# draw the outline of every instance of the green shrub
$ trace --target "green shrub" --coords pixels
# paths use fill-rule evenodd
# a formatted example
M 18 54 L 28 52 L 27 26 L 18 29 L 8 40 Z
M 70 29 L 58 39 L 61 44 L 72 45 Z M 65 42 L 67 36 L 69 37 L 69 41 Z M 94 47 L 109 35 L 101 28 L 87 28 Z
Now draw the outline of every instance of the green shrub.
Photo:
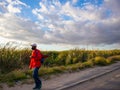
M 66 67 L 67 71 L 74 71 L 78 69 L 78 66 L 76 65 L 70 65 Z
M 72 59 L 71 58 L 67 58 L 65 62 L 66 65 L 72 64 Z
M 113 56 L 106 58 L 112 62 L 119 61 L 120 61 L 120 55 L 116 55 L 114 56 Z
M 85 65 L 81 63 L 75 63 L 77 64 L 73 64 L 66 66 L 66 69 L 69 71 L 75 71 L 79 69 L 84 69 L 85 67 Z
M 7 45 L 3 47 L 0 47 L 0 71 L 3 73 L 8 73 L 15 70 L 15 69 L 19 69 L 22 68 L 23 64 L 24 66 L 27 65 L 28 65 L 29 59 L 30 50 L 26 49 L 20 50 L 16 49 L 18 48 L 14 46 L 14 47 L 10 45 L 11 46 L 8 45 L 7 47 Z
M 114 62 L 110 59 L 106 59 L 106 61 L 108 65 L 113 63 Z
M 67 69 L 63 66 L 56 66 L 52 68 L 54 71 L 54 73 L 60 73 L 66 70 Z
M 65 65 L 66 63 L 67 52 L 59 52 L 56 58 L 52 58 L 55 60 L 54 63 L 55 64 L 59 66 L 61 65 Z
M 116 61 L 120 61 L 120 50 L 88 50 L 82 49 L 84 50 L 76 49 L 71 49 L 73 50 L 61 51 L 42 51 L 42 53 L 46 55 L 47 54 L 49 55 L 48 59 L 47 57 L 41 69 L 40 67 L 39 74 L 42 75 L 47 75 L 51 74 L 58 73 L 68 70 L 72 70 L 82 69 L 86 67 L 91 67 L 95 65 L 93 64 L 100 65 L 107 65 L 112 63 Z M 27 68 L 25 68 L 29 66 L 30 59 L 29 57 L 31 54 L 31 50 L 27 49 L 22 49 L 16 46 L 12 46 L 12 45 L 7 44 L 4 46 L 0 46 L 0 82 L 5 81 L 11 81 L 18 80 L 30 77 L 31 79 L 32 75 L 32 71 Z M 15 71 L 18 70 L 20 71 Z
M 4 75 L 0 77 L 2 82 L 12 82 L 20 80 L 27 79 L 26 74 L 21 70 L 14 70 L 16 71 L 9 72 L 9 73 Z
M 78 67 L 78 69 L 84 69 L 85 67 L 86 66 L 82 63 L 78 63 L 76 64 Z
M 107 62 L 105 58 L 103 57 L 97 56 L 99 57 L 95 57 L 94 62 L 95 64 L 105 66 L 103 65 L 107 65 Z
M 78 61 L 77 57 L 74 57 L 72 61 L 74 63 L 72 64 L 78 63 Z
M 23 71 L 19 70 L 14 71 L 12 72 L 14 77 L 13 79 L 16 80 L 26 79 L 26 75 Z
M 92 61 L 89 60 L 83 63 L 84 67 L 93 67 L 94 65 Z
M 48 67 L 41 67 L 39 71 L 39 75 L 44 76 L 42 75 L 51 74 L 53 71 L 53 69 Z

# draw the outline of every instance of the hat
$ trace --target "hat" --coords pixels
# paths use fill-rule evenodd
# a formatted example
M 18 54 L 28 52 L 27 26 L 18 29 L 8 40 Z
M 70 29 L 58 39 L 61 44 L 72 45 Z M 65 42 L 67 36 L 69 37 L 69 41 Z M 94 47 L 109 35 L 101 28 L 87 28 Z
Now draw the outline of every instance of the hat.
M 35 44 L 31 44 L 31 46 L 37 46 L 37 44 L 33 43 Z

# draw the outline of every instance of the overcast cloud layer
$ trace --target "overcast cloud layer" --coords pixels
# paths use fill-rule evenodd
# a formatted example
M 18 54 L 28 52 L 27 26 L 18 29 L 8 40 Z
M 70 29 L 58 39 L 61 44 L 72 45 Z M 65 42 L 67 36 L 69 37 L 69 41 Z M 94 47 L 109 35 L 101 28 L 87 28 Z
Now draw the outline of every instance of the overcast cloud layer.
M 67 0 L 64 4 L 59 2 L 59 0 L 43 0 L 39 2 L 39 7 L 31 9 L 31 13 L 35 18 L 36 16 L 36 20 L 31 20 L 34 18 L 28 18 L 22 17 L 22 13 L 24 9 L 29 9 L 32 7 L 31 6 L 24 3 L 19 0 L 3 0 L 1 1 L 0 2 L 0 36 L 9 39 L 19 40 L 29 42 L 35 42 L 45 44 L 57 44 L 78 45 L 82 45 L 86 44 L 91 45 L 98 45 L 103 44 L 105 45 L 120 44 L 120 0 L 104 0 L 104 2 L 100 5 L 99 6 L 91 3 L 83 3 L 83 6 L 75 6 L 76 4 L 79 0 Z

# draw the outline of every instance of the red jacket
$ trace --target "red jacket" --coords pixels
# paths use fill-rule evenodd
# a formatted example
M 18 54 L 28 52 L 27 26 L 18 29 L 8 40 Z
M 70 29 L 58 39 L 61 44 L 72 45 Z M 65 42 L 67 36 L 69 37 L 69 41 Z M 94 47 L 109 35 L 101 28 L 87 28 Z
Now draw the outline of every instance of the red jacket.
M 31 69 L 36 67 L 40 67 L 41 65 L 41 61 L 40 60 L 42 59 L 42 55 L 40 51 L 41 50 L 36 49 L 32 51 L 32 53 L 29 67 Z

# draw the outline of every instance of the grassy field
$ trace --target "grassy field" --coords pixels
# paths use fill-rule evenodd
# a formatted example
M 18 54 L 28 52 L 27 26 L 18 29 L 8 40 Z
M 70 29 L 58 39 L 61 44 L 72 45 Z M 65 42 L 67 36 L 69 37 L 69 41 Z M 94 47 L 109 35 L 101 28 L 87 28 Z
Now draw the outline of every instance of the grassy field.
M 120 50 L 87 50 L 75 49 L 71 49 L 73 50 L 63 51 L 42 51 L 42 53 L 50 55 L 45 61 L 41 68 L 39 72 L 39 75 L 44 76 L 44 75 L 48 75 L 65 72 L 66 71 L 70 72 L 86 68 L 93 67 L 97 65 L 103 66 L 111 64 L 117 61 L 120 61 Z M 29 57 L 31 54 L 31 50 L 27 49 L 18 49 L 15 47 L 8 45 L 3 46 L 5 47 L 0 47 L 0 83 L 7 82 L 5 83 L 13 82 L 25 79 L 28 79 L 32 77 L 32 71 L 28 68 L 30 60 Z

